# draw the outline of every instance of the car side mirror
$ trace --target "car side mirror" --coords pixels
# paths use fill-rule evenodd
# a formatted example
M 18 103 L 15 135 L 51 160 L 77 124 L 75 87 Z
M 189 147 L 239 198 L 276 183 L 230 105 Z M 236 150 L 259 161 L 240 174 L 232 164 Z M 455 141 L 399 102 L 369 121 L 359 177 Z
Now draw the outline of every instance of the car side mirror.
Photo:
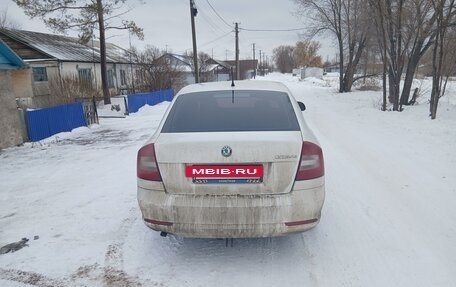
M 301 110 L 301 111 L 305 111 L 306 109 L 306 107 L 304 103 L 298 101 L 298 104 Z

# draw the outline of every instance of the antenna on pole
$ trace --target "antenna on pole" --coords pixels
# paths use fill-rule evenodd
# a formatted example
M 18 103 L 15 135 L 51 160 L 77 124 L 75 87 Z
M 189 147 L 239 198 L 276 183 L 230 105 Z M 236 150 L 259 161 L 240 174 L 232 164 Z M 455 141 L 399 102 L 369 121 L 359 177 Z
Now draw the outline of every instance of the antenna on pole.
M 238 24 L 240 24 L 236 22 L 235 25 L 235 46 L 235 52 L 236 70 L 236 80 L 240 80 L 240 75 L 239 58 L 239 38 L 238 33 L 239 35 L 239 29 Z
M 197 14 L 197 10 L 194 6 L 194 0 L 190 0 L 190 5 L 191 23 L 192 31 L 193 51 L 193 59 L 194 67 L 195 83 L 199 83 L 199 75 L 198 64 L 197 51 L 196 40 L 195 23 L 194 18 Z

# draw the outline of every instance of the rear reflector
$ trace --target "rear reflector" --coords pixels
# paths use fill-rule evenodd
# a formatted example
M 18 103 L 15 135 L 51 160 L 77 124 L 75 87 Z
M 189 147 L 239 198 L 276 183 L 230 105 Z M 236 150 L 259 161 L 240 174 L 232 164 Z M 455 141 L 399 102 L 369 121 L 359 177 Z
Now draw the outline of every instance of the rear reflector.
M 174 224 L 172 222 L 162 221 L 155 220 L 146 218 L 143 219 L 143 220 L 148 223 L 155 224 L 155 225 L 159 225 L 170 226 Z
M 137 177 L 142 179 L 154 181 L 162 181 L 157 162 L 155 152 L 154 143 L 143 146 L 138 152 L 137 159 Z
M 314 218 L 314 219 L 299 221 L 290 222 L 286 222 L 285 225 L 290 227 L 292 226 L 296 226 L 309 224 L 314 223 L 318 221 L 318 219 Z
M 304 141 L 302 146 L 301 157 L 299 164 L 298 169 L 296 176 L 297 181 L 303 180 L 307 180 L 317 178 L 324 176 L 324 163 L 322 149 L 317 145 L 313 143 Z

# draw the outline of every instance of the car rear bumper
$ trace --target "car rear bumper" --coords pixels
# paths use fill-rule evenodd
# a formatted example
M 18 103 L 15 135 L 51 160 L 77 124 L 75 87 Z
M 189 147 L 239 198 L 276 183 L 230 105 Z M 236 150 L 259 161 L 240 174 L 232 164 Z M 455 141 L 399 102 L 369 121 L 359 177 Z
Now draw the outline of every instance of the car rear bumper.
M 179 195 L 166 193 L 162 190 L 152 190 L 138 187 L 138 201 L 145 224 L 153 230 L 165 232 L 185 237 L 216 238 L 270 237 L 305 231 L 312 228 L 318 224 L 320 217 L 325 195 L 324 185 L 315 188 L 295 190 L 287 194 L 273 195 L 242 195 L 225 196 L 203 195 Z

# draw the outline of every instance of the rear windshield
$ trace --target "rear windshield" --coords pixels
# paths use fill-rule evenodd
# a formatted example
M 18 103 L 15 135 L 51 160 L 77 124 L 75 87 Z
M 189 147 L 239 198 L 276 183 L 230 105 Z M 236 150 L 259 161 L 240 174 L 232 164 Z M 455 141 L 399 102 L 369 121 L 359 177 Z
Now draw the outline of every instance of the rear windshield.
M 248 91 L 239 90 L 235 91 L 218 91 L 191 93 L 178 97 L 171 110 L 161 132 L 166 133 L 203 132 L 246 131 L 298 131 L 299 127 L 295 113 L 289 97 L 286 93 L 270 91 Z

